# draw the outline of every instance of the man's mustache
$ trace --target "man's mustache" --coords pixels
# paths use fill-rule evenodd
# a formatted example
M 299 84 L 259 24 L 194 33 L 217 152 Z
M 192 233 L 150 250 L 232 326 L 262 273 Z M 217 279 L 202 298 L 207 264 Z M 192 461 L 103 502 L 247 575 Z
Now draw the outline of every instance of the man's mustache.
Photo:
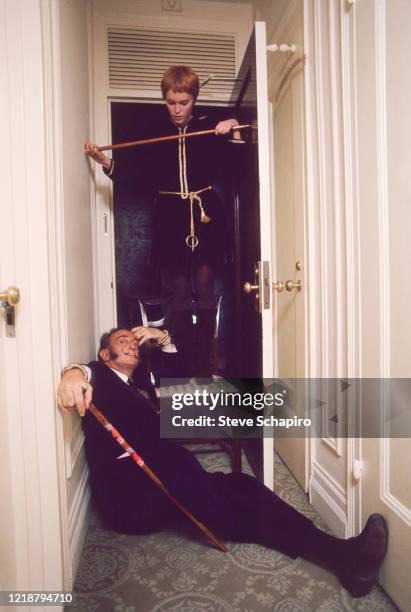
M 116 352 L 109 348 L 109 356 L 111 360 L 115 361 L 119 358 L 119 354 L 116 353 Z M 137 359 L 139 359 L 139 355 L 137 355 Z

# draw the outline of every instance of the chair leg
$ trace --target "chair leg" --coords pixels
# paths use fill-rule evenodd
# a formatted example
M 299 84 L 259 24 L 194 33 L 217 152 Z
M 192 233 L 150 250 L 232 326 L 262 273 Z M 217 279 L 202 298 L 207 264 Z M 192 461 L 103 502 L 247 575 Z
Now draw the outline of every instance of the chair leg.
M 234 436 L 232 440 L 232 453 L 231 457 L 232 467 L 232 471 L 240 473 L 242 472 L 242 453 L 241 442 L 240 437 Z

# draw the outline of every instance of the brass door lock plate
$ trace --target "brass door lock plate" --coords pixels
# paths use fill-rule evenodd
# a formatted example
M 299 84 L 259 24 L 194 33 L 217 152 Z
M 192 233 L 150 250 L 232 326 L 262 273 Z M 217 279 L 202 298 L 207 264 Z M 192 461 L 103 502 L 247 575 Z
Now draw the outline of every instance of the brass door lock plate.
M 12 338 L 16 337 L 15 318 L 15 307 L 20 300 L 20 293 L 18 288 L 11 286 L 5 292 L 0 292 L 0 296 L 1 308 L 4 316 L 5 322 L 5 329 L 6 337 Z

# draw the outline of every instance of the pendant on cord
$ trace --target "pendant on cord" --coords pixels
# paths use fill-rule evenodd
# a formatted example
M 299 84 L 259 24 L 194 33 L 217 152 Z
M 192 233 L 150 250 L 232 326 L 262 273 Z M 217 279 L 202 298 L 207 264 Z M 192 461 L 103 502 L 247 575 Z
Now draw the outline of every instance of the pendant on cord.
M 199 241 L 197 237 L 193 234 L 191 234 L 187 236 L 186 241 L 187 246 L 191 248 L 194 253 L 194 249 L 198 246 Z

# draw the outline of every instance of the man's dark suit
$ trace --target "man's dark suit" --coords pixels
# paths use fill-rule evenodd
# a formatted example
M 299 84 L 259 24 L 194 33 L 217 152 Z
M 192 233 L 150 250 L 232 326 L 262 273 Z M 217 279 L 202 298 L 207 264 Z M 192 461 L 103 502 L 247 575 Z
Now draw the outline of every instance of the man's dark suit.
M 253 477 L 243 474 L 207 473 L 192 452 L 159 437 L 159 417 L 148 400 L 132 389 L 102 362 L 91 362 L 90 366 L 93 374 L 94 400 L 96 405 L 143 458 L 169 489 L 191 512 L 222 538 L 233 541 L 258 542 L 282 551 L 291 556 L 298 556 L 313 533 L 312 523 L 283 501 Z M 89 412 L 83 419 L 87 460 L 89 465 L 92 494 L 98 510 L 108 526 L 120 532 L 137 534 L 150 532 L 168 527 L 177 528 L 189 524 L 188 520 L 134 463 L 129 457 L 117 459 L 123 453 L 119 446 Z

